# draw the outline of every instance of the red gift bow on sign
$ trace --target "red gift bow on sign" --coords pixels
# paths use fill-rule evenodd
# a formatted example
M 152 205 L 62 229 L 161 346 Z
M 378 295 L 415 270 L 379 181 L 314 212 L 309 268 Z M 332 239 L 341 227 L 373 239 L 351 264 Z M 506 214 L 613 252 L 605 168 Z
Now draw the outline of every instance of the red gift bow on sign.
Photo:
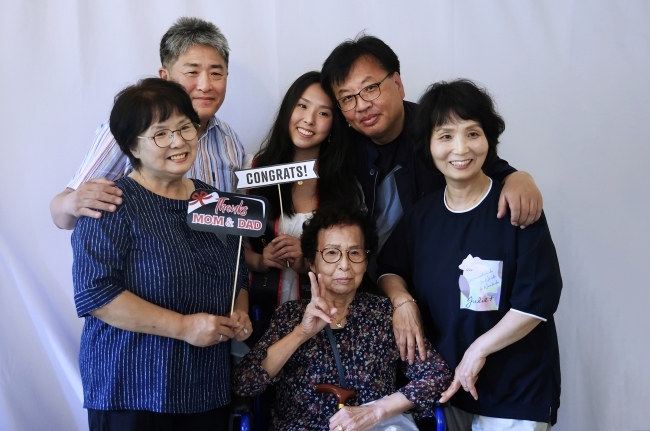
M 191 201 L 189 205 L 195 205 L 196 203 L 200 203 L 200 205 L 205 205 L 205 204 L 202 199 L 208 199 L 212 197 L 212 194 L 208 194 L 207 192 L 203 191 L 199 192 L 194 192 L 191 197 L 195 201 Z

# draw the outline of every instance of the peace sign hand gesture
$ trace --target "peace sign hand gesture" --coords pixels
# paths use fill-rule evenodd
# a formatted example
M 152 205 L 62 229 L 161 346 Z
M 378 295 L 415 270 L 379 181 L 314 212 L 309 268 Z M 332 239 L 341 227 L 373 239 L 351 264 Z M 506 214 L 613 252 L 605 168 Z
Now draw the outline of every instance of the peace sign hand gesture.
M 306 309 L 301 323 L 298 327 L 303 335 L 305 340 L 310 338 L 322 330 L 325 326 L 333 321 L 331 317 L 336 313 L 337 308 L 330 308 L 321 295 L 321 293 L 324 289 L 322 285 L 323 281 L 321 275 L 316 276 L 312 271 L 308 273 L 311 283 L 311 300 Z

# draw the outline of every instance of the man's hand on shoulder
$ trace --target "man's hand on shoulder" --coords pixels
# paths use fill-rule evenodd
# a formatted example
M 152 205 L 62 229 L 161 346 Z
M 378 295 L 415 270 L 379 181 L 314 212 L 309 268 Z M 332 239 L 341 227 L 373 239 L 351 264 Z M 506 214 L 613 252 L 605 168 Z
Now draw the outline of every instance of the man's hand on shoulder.
M 503 188 L 499 200 L 497 217 L 501 218 L 505 216 L 509 206 L 511 215 L 511 223 L 515 226 L 519 226 L 523 228 L 530 225 L 539 219 L 541 215 L 543 204 L 543 199 L 540 191 L 537 187 L 531 175 L 523 171 L 519 171 L 509 175 L 505 178 Z
M 73 229 L 76 223 L 77 218 L 84 216 L 95 218 L 100 218 L 102 213 L 97 210 L 114 212 L 122 202 L 122 191 L 116 187 L 114 182 L 110 181 L 105 178 L 96 178 L 82 184 L 75 190 L 71 189 L 67 189 L 55 196 L 50 205 L 51 215 L 55 225 L 62 229 Z

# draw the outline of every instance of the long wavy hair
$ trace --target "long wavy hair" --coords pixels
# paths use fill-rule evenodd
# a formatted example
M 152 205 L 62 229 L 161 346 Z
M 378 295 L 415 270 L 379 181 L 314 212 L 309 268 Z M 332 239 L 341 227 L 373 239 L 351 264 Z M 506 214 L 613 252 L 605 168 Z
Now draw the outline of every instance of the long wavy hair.
M 321 143 L 316 167 L 319 178 L 317 185 L 317 190 L 319 203 L 333 203 L 350 208 L 359 207 L 362 201 L 361 193 L 354 176 L 354 156 L 350 146 L 349 133 L 341 115 L 332 115 L 333 120 L 329 138 Z M 307 88 L 313 84 L 320 84 L 320 72 L 311 71 L 302 75 L 290 86 L 282 101 L 274 122 L 255 158 L 255 167 L 260 167 L 293 162 L 295 148 L 290 135 L 290 120 L 294 109 Z M 280 204 L 277 185 L 251 189 L 251 194 L 262 195 L 270 201 L 270 216 L 274 219 L 280 215 Z M 291 193 L 295 183 L 280 184 L 282 195 L 282 205 L 285 215 L 290 216 L 295 214 Z M 336 109 L 336 103 L 332 101 L 333 110 Z

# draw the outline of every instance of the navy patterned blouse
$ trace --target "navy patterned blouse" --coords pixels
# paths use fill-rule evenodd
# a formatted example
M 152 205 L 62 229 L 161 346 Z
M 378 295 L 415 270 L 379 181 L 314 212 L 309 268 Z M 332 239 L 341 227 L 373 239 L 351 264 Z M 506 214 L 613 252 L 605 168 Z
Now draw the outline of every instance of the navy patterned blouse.
M 346 327 L 339 331 L 335 331 L 348 386 L 356 390 L 357 396 L 348 405 L 360 405 L 394 393 L 397 368 L 399 365 L 411 382 L 398 391 L 418 407 L 414 415 L 421 417 L 432 416 L 435 402 L 451 382 L 450 370 L 442 358 L 426 340 L 427 356 L 425 363 L 417 359 L 413 366 L 400 360 L 393 332 L 392 319 L 393 307 L 388 299 L 359 291 L 349 308 Z M 329 430 L 329 418 L 338 411 L 334 395 L 315 392 L 314 385 L 321 383 L 339 384 L 337 367 L 326 331 L 322 331 L 298 348 L 279 373 L 272 380 L 261 364 L 268 354 L 266 349 L 288 334 L 301 322 L 308 300 L 288 301 L 279 307 L 267 331 L 254 348 L 240 362 L 235 369 L 234 390 L 241 395 L 249 396 L 261 393 L 269 385 L 275 385 L 277 390 L 276 402 L 273 408 L 271 430 Z
M 144 410 L 168 413 L 198 413 L 230 403 L 230 342 L 204 348 L 196 347 L 180 340 L 117 329 L 88 314 L 107 304 L 125 290 L 159 306 L 185 314 L 204 312 L 216 315 L 226 315 L 230 309 L 237 254 L 238 238 L 230 235 L 226 246 L 212 233 L 194 231 L 185 224 L 188 201 L 169 199 L 150 192 L 127 176 L 115 182 L 123 192 L 123 204 L 114 212 L 104 212 L 100 219 L 85 217 L 79 219 L 72 235 L 74 296 L 78 315 L 85 318 L 81 341 L 79 361 L 84 394 L 84 407 L 101 410 Z M 248 275 L 245 265 L 240 265 L 240 287 L 247 287 Z M 197 188 L 214 189 L 198 180 L 193 180 Z

